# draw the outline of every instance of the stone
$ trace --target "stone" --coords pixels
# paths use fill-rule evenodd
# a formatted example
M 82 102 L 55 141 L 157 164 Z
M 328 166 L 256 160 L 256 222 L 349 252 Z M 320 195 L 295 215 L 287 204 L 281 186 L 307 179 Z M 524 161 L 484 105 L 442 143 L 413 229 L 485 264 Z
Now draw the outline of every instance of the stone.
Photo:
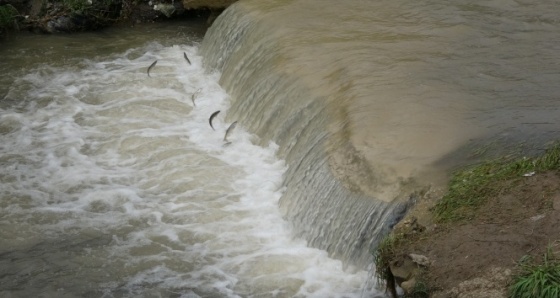
M 238 0 L 183 0 L 182 2 L 185 9 L 198 9 L 202 8 L 217 9 L 224 9 L 226 8 L 230 5 L 237 1 Z
M 399 223 L 395 229 L 399 232 L 404 234 L 405 235 L 420 233 L 424 231 L 425 231 L 425 227 L 423 225 L 419 224 L 416 217 L 415 216 L 411 216 Z
M 405 293 L 411 293 L 414 289 L 416 285 L 417 281 L 417 277 L 421 275 L 422 269 L 421 267 L 425 267 L 430 265 L 429 259 L 425 256 L 417 254 L 411 254 L 407 255 L 402 255 L 397 257 L 390 262 L 390 270 L 394 277 L 397 284 L 402 288 Z
M 406 294 L 407 293 L 411 293 L 414 289 L 417 283 L 416 278 L 413 277 L 401 283 L 400 286 Z
M 429 260 L 426 256 L 417 254 L 410 253 L 409 256 L 412 260 L 415 263 L 421 266 L 427 267 L 430 265 L 430 261 Z
M 390 264 L 390 269 L 393 275 L 396 279 L 398 283 L 410 279 L 414 274 L 418 267 L 412 260 L 410 257 L 404 256 L 392 261 Z
M 170 18 L 176 10 L 173 4 L 169 4 L 161 3 L 162 4 L 154 5 L 153 9 L 160 12 L 166 16 L 166 17 Z
M 553 209 L 558 211 L 559 209 L 560 211 L 560 193 L 556 193 L 553 197 L 552 199 L 553 205 Z

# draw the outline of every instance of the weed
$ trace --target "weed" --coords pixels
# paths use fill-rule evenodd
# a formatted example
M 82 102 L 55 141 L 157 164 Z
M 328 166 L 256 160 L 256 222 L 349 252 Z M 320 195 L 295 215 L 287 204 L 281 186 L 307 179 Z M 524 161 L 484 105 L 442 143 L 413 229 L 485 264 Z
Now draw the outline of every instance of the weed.
M 405 294 L 404 298 L 428 298 L 430 295 L 430 291 L 429 287 L 426 282 L 422 280 L 418 280 L 415 284 L 413 289 L 412 289 L 411 293 L 407 294 Z
M 395 279 L 390 269 L 390 262 L 396 254 L 396 248 L 400 245 L 405 241 L 404 235 L 399 233 L 392 233 L 385 237 L 379 244 L 376 249 L 372 254 L 374 255 L 375 272 L 375 276 L 379 284 L 386 284 L 386 289 L 390 292 L 392 297 L 397 297 Z
M 374 256 L 374 263 L 376 267 L 376 277 L 379 283 L 387 281 L 390 277 L 386 271 L 390 264 L 389 263 L 391 259 L 395 256 L 395 249 L 400 242 L 404 240 L 403 234 L 390 234 L 382 240 L 373 254 Z
M 560 261 L 555 258 L 550 248 L 548 248 L 542 259 L 542 262 L 538 263 L 533 262 L 531 258 L 526 256 L 519 263 L 519 273 L 514 277 L 514 281 L 509 290 L 509 297 L 514 298 L 529 298 L 533 297 L 550 298 L 555 298 L 560 297 Z
M 508 180 L 515 181 L 520 178 L 525 174 L 533 172 L 541 172 L 556 169 L 560 169 L 560 145 L 556 144 L 549 149 L 544 155 L 532 158 L 522 158 L 514 160 L 510 159 L 501 159 L 487 162 L 456 172 L 451 179 L 448 192 L 443 197 L 436 205 L 434 209 L 435 219 L 440 222 L 452 222 L 472 218 L 476 210 L 489 198 L 497 194 L 502 190 L 497 186 L 497 182 Z
M 9 4 L 0 6 L 0 31 L 2 31 L 13 27 L 15 23 L 15 18 L 18 14 L 18 12 L 12 5 Z

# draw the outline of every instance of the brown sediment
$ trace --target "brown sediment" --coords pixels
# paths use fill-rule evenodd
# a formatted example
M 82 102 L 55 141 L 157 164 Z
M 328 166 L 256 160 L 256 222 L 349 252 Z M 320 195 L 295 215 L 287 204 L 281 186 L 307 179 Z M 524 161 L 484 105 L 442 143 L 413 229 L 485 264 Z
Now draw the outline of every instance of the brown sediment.
M 543 255 L 547 248 L 552 248 L 556 252 L 560 251 L 560 174 L 557 170 L 538 173 L 530 176 L 502 181 L 494 187 L 501 189 L 500 193 L 483 204 L 478 208 L 475 216 L 467 220 L 444 224 L 435 224 L 433 215 L 429 207 L 438 199 L 433 196 L 420 204 L 422 207 L 414 209 L 395 229 L 393 233 L 403 233 L 408 238 L 396 247 L 395 256 L 413 253 L 424 255 L 430 260 L 430 264 L 423 273 L 424 280 L 430 289 L 431 297 L 507 297 L 507 288 L 517 264 L 522 257 L 530 256 L 536 259 Z M 424 232 L 411 232 L 407 224 L 411 218 L 418 218 L 419 223 L 426 228 Z

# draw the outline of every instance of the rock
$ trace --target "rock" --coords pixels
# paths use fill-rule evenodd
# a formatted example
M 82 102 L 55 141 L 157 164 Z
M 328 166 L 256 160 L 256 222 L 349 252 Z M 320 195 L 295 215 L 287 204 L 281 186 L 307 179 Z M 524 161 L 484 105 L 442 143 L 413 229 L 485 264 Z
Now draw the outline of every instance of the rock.
M 553 209 L 558 211 L 559 209 L 560 211 L 560 193 L 556 193 L 553 197 L 552 199 L 553 205 Z
M 183 5 L 185 9 L 198 9 L 202 8 L 217 9 L 224 9 L 228 7 L 230 5 L 237 1 L 238 0 L 183 0 Z
M 403 255 L 394 259 L 390 263 L 390 270 L 394 277 L 397 284 L 403 289 L 405 293 L 411 293 L 414 289 L 416 285 L 418 278 L 422 272 L 422 268 L 430 265 L 429 259 L 425 256 L 417 254 L 410 254 L 408 255 Z
M 35 17 L 39 15 L 44 6 L 46 1 L 42 0 L 31 0 L 30 3 L 31 9 L 30 7 L 29 14 L 31 17 Z
M 175 8 L 173 4 L 169 4 L 161 3 L 160 4 L 154 5 L 153 9 L 157 11 L 159 11 L 167 17 L 171 17 L 175 11 Z
M 412 216 L 410 216 L 410 217 L 401 222 L 395 229 L 395 230 L 406 235 L 414 234 L 423 232 L 425 229 L 424 225 L 419 224 L 416 217 Z
M 70 17 L 64 15 L 59 17 L 52 19 L 47 23 L 46 27 L 48 32 L 52 33 L 57 32 L 70 32 L 75 31 L 76 26 L 75 25 L 72 21 Z
M 390 264 L 390 269 L 395 278 L 399 284 L 413 277 L 418 268 L 418 265 L 414 263 L 410 257 L 406 256 L 402 256 L 397 259 L 393 260 Z
M 409 256 L 412 260 L 415 263 L 421 266 L 427 267 L 430 265 L 430 261 L 429 260 L 426 256 L 422 255 L 415 254 L 411 253 Z
M 416 278 L 413 277 L 401 283 L 400 286 L 403 290 L 406 293 L 412 293 L 416 285 Z
M 532 221 L 538 221 L 544 218 L 545 216 L 544 214 L 541 214 L 534 216 L 529 219 Z

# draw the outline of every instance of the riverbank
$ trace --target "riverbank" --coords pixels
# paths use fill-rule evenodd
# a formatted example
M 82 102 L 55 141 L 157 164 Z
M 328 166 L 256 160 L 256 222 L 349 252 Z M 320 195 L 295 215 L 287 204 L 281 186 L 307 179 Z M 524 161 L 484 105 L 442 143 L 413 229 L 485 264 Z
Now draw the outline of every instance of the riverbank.
M 550 251 L 553 259 L 560 251 L 560 164 L 560 148 L 554 147 L 545 154 L 536 158 L 504 159 L 484 163 L 455 173 L 445 193 L 429 193 L 416 206 L 395 228 L 392 233 L 379 247 L 377 258 L 378 269 L 384 279 L 390 279 L 394 276 L 396 282 L 412 297 L 508 297 L 508 291 L 520 269 L 519 264 L 525 259 L 537 263 Z
M 217 15 L 236 0 L 209 0 L 159 1 L 147 0 L 137 1 L 125 0 L 119 1 L 65 0 L 61 1 L 45 0 L 7 0 L 0 3 L 0 37 L 4 37 L 19 31 L 28 31 L 40 33 L 78 32 L 96 30 L 104 27 L 118 25 L 132 25 L 170 19 L 185 18 L 206 18 L 209 25 Z

